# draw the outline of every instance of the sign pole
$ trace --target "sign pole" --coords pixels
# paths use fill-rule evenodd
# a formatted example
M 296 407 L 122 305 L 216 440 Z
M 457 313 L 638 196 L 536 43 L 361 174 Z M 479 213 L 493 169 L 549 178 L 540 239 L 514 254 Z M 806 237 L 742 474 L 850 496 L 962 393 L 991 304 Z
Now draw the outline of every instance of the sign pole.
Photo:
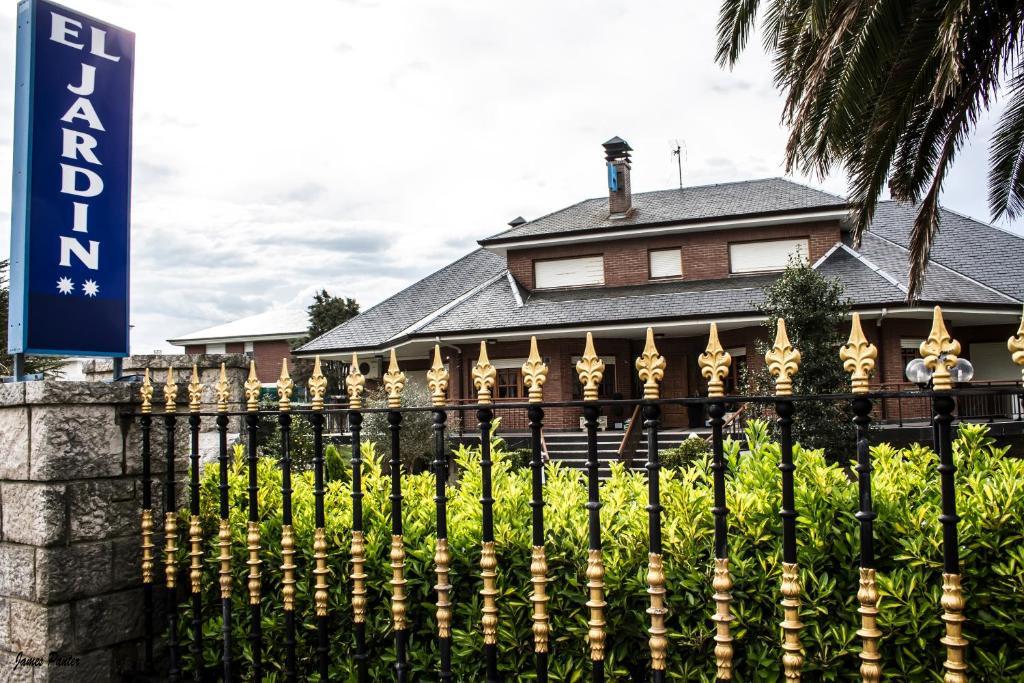
M 15 382 L 25 381 L 25 357 L 23 353 L 16 353 L 12 355 L 13 361 L 13 378 Z

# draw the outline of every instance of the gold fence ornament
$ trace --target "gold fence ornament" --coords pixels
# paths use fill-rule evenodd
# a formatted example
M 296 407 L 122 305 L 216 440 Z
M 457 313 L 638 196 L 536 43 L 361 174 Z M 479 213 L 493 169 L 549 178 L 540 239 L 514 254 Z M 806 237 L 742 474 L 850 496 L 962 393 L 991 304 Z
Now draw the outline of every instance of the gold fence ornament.
M 405 587 L 407 582 L 404 576 L 405 558 L 403 539 L 402 535 L 392 535 L 390 554 L 390 566 L 392 570 L 392 602 L 391 606 L 393 627 L 396 631 L 407 629 L 406 615 L 407 611 Z
M 717 678 L 721 680 L 732 680 L 733 650 L 730 623 L 734 620 L 731 611 L 733 581 L 730 574 L 728 558 L 715 558 L 713 585 L 714 592 L 713 599 L 716 604 L 716 611 L 712 618 L 716 627 L 715 643 L 716 673 Z
M 357 354 L 353 353 L 352 357 L 352 361 L 345 381 L 347 394 L 349 398 L 349 409 L 354 410 L 362 409 L 362 395 L 365 389 L 365 378 L 359 369 L 359 363 Z
M 851 330 L 848 342 L 839 349 L 839 356 L 847 373 L 851 374 L 851 380 L 852 392 L 856 394 L 868 393 L 870 376 L 875 367 L 878 353 L 877 347 L 868 341 L 863 331 L 859 313 L 852 314 Z
M 643 398 L 647 400 L 657 400 L 660 396 L 658 383 L 664 379 L 666 360 L 656 349 L 653 328 L 647 327 L 646 342 L 642 354 L 635 360 L 635 366 L 638 372 L 639 379 L 644 382 L 643 393 Z
M 543 386 L 546 381 L 548 373 L 548 366 L 543 361 L 538 350 L 537 340 L 535 336 L 531 336 L 530 352 L 527 360 L 522 367 L 523 382 L 528 391 L 528 402 L 533 403 L 540 403 L 543 399 Z
M 709 338 L 705 351 L 697 358 L 702 374 L 708 381 L 708 398 L 724 397 L 724 380 L 728 375 L 732 360 L 731 355 L 724 350 L 719 340 L 716 323 L 710 323 Z
M 282 361 L 281 375 L 276 384 L 279 407 L 279 411 L 284 412 L 290 411 L 291 396 L 294 388 L 294 383 L 289 374 L 288 367 L 288 361 L 286 357 Z
M 652 670 L 665 671 L 668 641 L 666 634 L 665 620 L 668 612 L 665 601 L 666 585 L 662 554 L 650 553 L 647 576 L 648 587 L 647 591 L 650 597 L 650 607 L 646 610 L 651 619 L 649 643 Z
M 201 409 L 203 386 L 200 381 L 197 364 L 193 364 L 192 369 L 191 379 L 188 385 L 187 389 L 189 397 L 189 412 L 198 413 Z
M 496 582 L 497 576 L 497 559 L 494 541 L 489 541 L 482 544 L 480 564 L 483 587 L 480 592 L 483 599 L 482 614 L 482 619 L 481 623 L 485 645 L 497 645 L 498 610 L 496 600 L 498 593 Z
M 428 388 L 430 392 L 432 405 L 436 407 L 443 407 L 446 401 L 446 397 L 449 381 L 449 373 L 445 367 L 441 357 L 440 346 L 435 343 L 433 362 L 431 367 L 426 374 Z
M 492 404 L 492 394 L 497 375 L 497 369 L 490 363 L 486 349 L 486 341 L 480 341 L 480 354 L 477 362 L 472 369 L 472 376 L 474 385 L 477 390 L 477 402 L 480 404 Z
M 383 377 L 384 387 L 387 394 L 387 404 L 389 408 L 396 409 L 401 407 L 401 395 L 406 383 L 406 375 L 400 371 L 397 360 L 395 349 L 392 348 L 390 354 L 390 363 L 387 371 Z
M 603 661 L 604 655 L 606 634 L 605 630 L 604 609 L 606 605 L 604 597 L 604 580 L 605 572 L 603 561 L 602 551 L 598 549 L 591 549 L 588 553 L 588 562 L 586 571 L 587 585 L 589 596 L 586 605 L 589 609 L 588 632 L 587 637 L 592 661 Z
M 799 616 L 801 589 L 799 577 L 799 566 L 795 563 L 788 563 L 782 562 L 782 593 L 784 597 L 781 603 L 784 610 L 784 620 L 781 625 L 783 632 L 783 641 L 782 646 L 783 652 L 782 661 L 786 681 L 800 680 L 803 663 L 802 646 L 800 640 L 800 632 L 803 626 Z
M 149 369 L 147 367 L 144 372 L 144 378 L 140 388 L 141 406 L 141 412 L 144 414 L 148 414 L 152 412 L 152 400 L 154 393 L 153 386 L 151 382 Z
M 259 410 L 259 401 L 262 388 L 262 384 L 258 378 L 256 370 L 256 365 L 254 359 L 250 363 L 248 376 L 244 384 L 244 393 L 246 400 L 246 408 L 248 412 L 255 412 Z
M 793 347 L 789 340 L 784 319 L 779 318 L 777 322 L 777 331 L 774 345 L 765 355 L 765 360 L 769 371 L 775 378 L 776 396 L 792 396 L 792 376 L 798 372 L 801 356 L 800 352 Z
M 595 349 L 592 335 L 589 331 L 586 336 L 586 343 L 583 355 L 576 364 L 576 368 L 579 380 L 583 388 L 583 401 L 596 401 L 599 397 L 599 387 L 604 375 L 605 364 L 597 354 Z
M 547 565 L 545 549 L 542 545 L 532 547 L 530 570 L 533 589 L 530 599 L 533 606 L 532 619 L 533 623 L 532 630 L 534 638 L 534 648 L 536 653 L 547 653 L 549 648 L 549 618 L 547 614 L 547 602 L 551 599 L 546 595 L 547 573 Z
M 315 563 L 313 571 L 315 578 L 315 589 L 314 596 L 315 612 L 317 617 L 328 617 L 328 601 L 329 597 L 328 586 L 326 578 L 329 573 L 328 563 L 326 531 L 323 527 L 317 527 L 314 531 L 313 555 Z
M 308 381 L 308 386 L 311 404 L 311 409 L 315 411 L 322 411 L 324 407 L 324 399 L 328 384 L 327 379 L 322 370 L 320 356 L 315 356 L 313 371 Z
M 201 522 L 199 515 L 193 515 L 190 519 L 189 533 L 190 547 L 189 558 L 190 556 L 190 587 L 193 594 L 201 593 L 201 586 L 203 562 L 202 563 L 203 553 L 203 542 Z
M 178 532 L 177 527 L 177 512 L 167 512 L 165 515 L 165 523 L 164 527 L 165 533 L 165 584 L 168 589 L 172 589 L 176 588 L 177 569 L 176 565 L 177 541 Z
M 882 633 L 877 627 L 878 604 L 879 594 L 876 579 L 876 570 L 869 568 L 861 568 L 857 596 L 859 604 L 858 612 L 861 616 L 861 627 L 856 634 L 862 639 L 862 650 L 859 656 L 861 660 L 860 671 L 862 683 L 880 683 L 882 674 L 881 657 L 879 650 L 879 643 Z
M 296 592 L 296 585 L 294 557 L 296 552 L 295 547 L 295 537 L 292 525 L 282 525 L 281 536 L 281 552 L 282 564 L 280 568 L 282 573 L 281 583 L 282 587 L 283 607 L 284 611 L 294 611 L 294 604 Z
M 166 381 L 164 386 L 165 406 L 165 412 L 173 414 L 176 410 L 176 402 L 178 390 L 173 367 L 169 365 L 167 371 Z
M 221 363 L 219 378 L 215 386 L 215 393 L 217 404 L 217 412 L 227 412 L 230 393 L 226 372 L 225 363 Z
M 230 599 L 232 594 L 232 572 L 231 565 L 232 561 L 231 550 L 231 540 L 232 536 L 229 521 L 228 519 L 220 519 L 218 536 L 219 558 L 219 583 L 221 598 L 224 600 Z
M 1024 316 L 1022 316 L 1020 325 L 1016 334 L 1008 339 L 1007 344 L 1007 348 L 1011 354 L 1011 358 L 1014 363 L 1021 366 L 1022 370 L 1022 378 L 1024 378 Z
M 968 642 L 963 636 L 963 625 L 966 620 L 963 614 L 966 604 L 961 587 L 961 575 L 943 573 L 941 605 L 944 611 L 941 618 L 945 625 L 945 635 L 940 641 L 946 648 L 946 658 L 943 665 L 945 670 L 944 683 L 967 683 L 968 679 L 967 673 L 968 669 L 965 659 L 965 652 Z
M 927 339 L 920 344 L 919 351 L 926 367 L 932 371 L 932 387 L 934 391 L 946 391 L 952 389 L 952 382 L 950 370 L 956 363 L 961 349 L 960 343 L 951 337 L 946 327 L 940 306 L 934 306 L 932 327 Z
M 141 567 L 143 583 L 148 584 L 153 583 L 153 572 L 155 560 L 154 553 L 155 545 L 153 541 L 154 529 L 154 523 L 152 510 L 148 508 L 142 510 L 141 523 L 141 531 L 142 541 L 141 545 L 142 553 L 142 558 Z
M 435 589 L 437 594 L 436 611 L 439 638 L 451 638 L 452 609 L 449 595 L 452 587 L 449 580 L 450 566 L 450 554 L 446 538 L 437 538 L 434 559 L 437 582 Z
M 362 531 L 352 531 L 350 552 L 351 560 L 352 597 L 353 619 L 354 623 L 364 623 L 366 618 L 367 598 L 366 580 L 367 576 L 364 570 L 366 560 L 365 555 L 365 539 Z
M 260 546 L 260 531 L 259 522 L 249 521 L 247 527 L 247 533 L 246 537 L 248 556 L 246 563 L 249 568 L 249 572 L 247 585 L 250 605 L 260 604 L 261 590 L 261 577 L 260 568 L 262 563 L 259 556 Z

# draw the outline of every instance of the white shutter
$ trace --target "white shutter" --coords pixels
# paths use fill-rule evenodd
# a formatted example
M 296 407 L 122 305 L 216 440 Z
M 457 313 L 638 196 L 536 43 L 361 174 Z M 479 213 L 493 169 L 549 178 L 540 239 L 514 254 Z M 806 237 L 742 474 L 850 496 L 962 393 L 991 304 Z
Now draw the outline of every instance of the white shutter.
M 226 354 L 226 344 L 222 343 L 218 344 L 212 343 L 206 345 L 206 353 L 211 354 Z
M 677 248 L 672 249 L 667 249 L 653 250 L 649 252 L 649 266 L 650 278 L 678 277 L 682 275 L 681 250 Z
M 784 270 L 788 264 L 791 255 L 798 254 L 804 259 L 808 259 L 809 251 L 809 241 L 805 238 L 789 239 L 730 244 L 730 273 L 749 273 L 779 271 Z
M 535 288 L 549 288 L 604 284 L 604 278 L 603 255 L 585 257 L 539 261 L 534 262 L 535 276 Z

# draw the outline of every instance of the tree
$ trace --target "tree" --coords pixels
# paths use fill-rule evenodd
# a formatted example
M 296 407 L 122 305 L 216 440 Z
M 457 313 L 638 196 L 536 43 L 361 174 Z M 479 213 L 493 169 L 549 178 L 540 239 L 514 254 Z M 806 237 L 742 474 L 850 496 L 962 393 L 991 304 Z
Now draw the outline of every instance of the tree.
M 8 274 L 9 264 L 8 260 L 1 260 L 0 265 L 0 376 L 9 376 L 13 374 L 13 358 L 8 352 L 9 278 Z M 62 361 L 59 357 L 47 356 L 27 356 L 25 360 L 25 374 L 41 373 L 47 376 L 57 376 L 61 375 Z
M 799 369 L 794 378 L 793 392 L 798 395 L 841 393 L 847 392 L 849 379 L 839 359 L 839 349 L 845 341 L 843 334 L 850 303 L 844 296 L 842 283 L 835 279 L 827 280 L 802 259 L 793 259 L 779 279 L 765 289 L 765 299 L 759 309 L 767 317 L 768 339 L 759 350 L 763 356 L 774 342 L 777 319 L 784 318 L 791 344 L 802 354 Z M 852 414 L 845 402 L 812 401 L 797 402 L 793 430 L 794 440 L 809 448 L 823 448 L 831 461 L 844 462 L 850 454 Z M 765 367 L 748 378 L 753 392 L 772 393 L 773 381 Z
M 782 119 L 790 130 L 785 156 L 786 168 L 822 176 L 841 166 L 849 175 L 855 236 L 858 240 L 872 220 L 878 199 L 887 183 L 892 199 L 920 203 L 911 236 L 909 301 L 919 296 L 931 245 L 939 229 L 938 203 L 943 181 L 956 155 L 1007 79 L 1010 97 L 990 142 L 989 203 L 993 219 L 1024 215 L 1024 61 L 1019 59 L 1024 27 L 1024 2 L 1005 0 L 923 0 L 911 3 L 905 0 L 770 0 L 763 9 L 763 43 L 774 61 L 776 85 L 786 96 Z M 718 21 L 717 62 L 732 68 L 745 46 L 758 18 L 761 0 L 723 0 Z
M 307 309 L 309 316 L 309 330 L 306 342 L 310 341 L 326 333 L 359 314 L 360 306 L 354 299 L 333 296 L 325 288 L 320 291 L 314 294 L 314 301 Z

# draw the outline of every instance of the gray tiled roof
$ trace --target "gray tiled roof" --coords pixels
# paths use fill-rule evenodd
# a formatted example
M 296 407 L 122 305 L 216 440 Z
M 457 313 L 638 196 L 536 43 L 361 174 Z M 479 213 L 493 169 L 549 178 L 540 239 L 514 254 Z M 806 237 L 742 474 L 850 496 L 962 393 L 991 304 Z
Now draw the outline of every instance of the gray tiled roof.
M 629 227 L 652 223 L 679 222 L 745 215 L 808 210 L 816 208 L 842 208 L 847 205 L 843 198 L 781 178 L 762 179 L 633 194 L 633 211 L 628 217 L 614 220 L 609 218 L 607 197 L 592 198 L 481 240 L 482 244 L 549 235 L 613 228 Z
M 940 231 L 931 252 L 931 258 L 937 262 L 1013 297 L 1024 301 L 1024 240 L 1019 236 L 943 208 L 940 212 Z M 870 230 L 875 233 L 906 248 L 910 247 L 910 236 L 917 210 L 913 204 L 888 201 L 879 204 Z M 906 274 L 908 267 L 906 259 L 894 273 Z
M 505 265 L 504 258 L 482 249 L 478 249 L 442 269 L 419 281 L 318 338 L 296 350 L 302 352 L 378 347 L 392 337 L 495 276 L 503 272 Z

